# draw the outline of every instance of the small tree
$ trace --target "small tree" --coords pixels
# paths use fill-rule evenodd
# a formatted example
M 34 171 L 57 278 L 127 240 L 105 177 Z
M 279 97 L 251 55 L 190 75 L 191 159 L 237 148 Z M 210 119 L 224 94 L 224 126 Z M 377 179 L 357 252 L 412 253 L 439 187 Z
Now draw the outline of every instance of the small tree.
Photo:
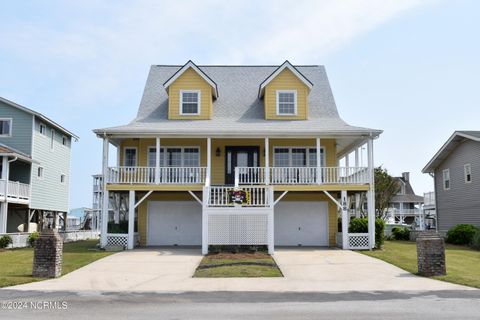
M 376 215 L 377 217 L 385 220 L 386 216 L 387 210 L 391 201 L 395 195 L 399 192 L 400 186 L 397 180 L 393 177 L 388 174 L 388 171 L 380 166 L 374 169 L 375 189 L 375 201 Z

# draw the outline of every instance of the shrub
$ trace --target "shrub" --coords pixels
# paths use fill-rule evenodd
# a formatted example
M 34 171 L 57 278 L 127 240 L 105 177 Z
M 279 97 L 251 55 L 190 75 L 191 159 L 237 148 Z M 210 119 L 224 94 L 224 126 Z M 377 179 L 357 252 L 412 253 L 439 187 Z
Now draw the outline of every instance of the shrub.
M 473 237 L 475 233 L 480 229 L 472 225 L 468 224 L 460 224 L 453 227 L 447 232 L 446 241 L 448 243 L 460 245 L 468 245 L 472 243 Z
M 375 242 L 376 248 L 381 248 L 381 247 L 384 243 L 385 237 L 384 233 L 385 227 L 385 222 L 383 219 L 377 218 L 376 217 L 375 224 Z
M 8 247 L 8 245 L 13 243 L 12 239 L 9 235 L 5 235 L 0 238 L 0 248 L 3 248 L 1 249 Z
M 394 227 L 392 230 L 392 236 L 393 240 L 410 240 L 410 231 L 408 228 L 404 227 Z
M 39 233 L 37 232 L 34 232 L 30 233 L 27 239 L 28 244 L 32 247 L 34 246 L 35 242 L 39 236 Z
M 368 218 L 351 218 L 349 226 L 349 233 L 368 233 Z M 384 232 L 385 224 L 382 219 L 377 218 L 375 221 L 375 244 L 378 249 L 383 245 L 384 241 Z
M 480 230 L 477 230 L 473 236 L 471 245 L 473 246 L 471 247 L 477 250 L 480 250 Z
M 351 218 L 348 230 L 350 234 L 351 233 L 368 233 L 368 219 L 366 218 Z

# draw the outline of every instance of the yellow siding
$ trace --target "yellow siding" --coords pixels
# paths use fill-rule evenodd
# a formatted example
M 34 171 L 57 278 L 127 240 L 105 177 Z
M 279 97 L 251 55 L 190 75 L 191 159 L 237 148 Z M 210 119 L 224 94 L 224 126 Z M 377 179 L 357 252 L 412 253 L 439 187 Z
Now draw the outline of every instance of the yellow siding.
M 265 119 L 284 120 L 306 120 L 308 117 L 308 96 L 309 90 L 307 86 L 288 69 L 284 69 L 281 73 L 270 82 L 265 88 L 264 99 Z M 293 116 L 287 116 L 277 115 L 276 108 L 276 90 L 297 90 L 297 115 Z
M 212 87 L 199 75 L 191 68 L 189 68 L 174 82 L 169 86 L 168 93 L 169 110 L 168 115 L 169 119 L 182 120 L 180 119 L 189 120 L 195 119 L 200 120 L 211 119 L 213 114 L 212 99 Z M 201 100 L 200 115 L 181 115 L 179 106 L 180 100 L 180 90 L 201 90 Z

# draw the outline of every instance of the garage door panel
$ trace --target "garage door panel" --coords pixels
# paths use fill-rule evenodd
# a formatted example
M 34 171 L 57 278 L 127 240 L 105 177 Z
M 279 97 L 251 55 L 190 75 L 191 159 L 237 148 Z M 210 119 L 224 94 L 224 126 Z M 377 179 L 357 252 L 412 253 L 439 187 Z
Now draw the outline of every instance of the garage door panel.
M 201 245 L 202 219 L 202 208 L 196 201 L 151 201 L 148 205 L 148 218 L 147 245 Z
M 284 246 L 328 246 L 328 207 L 327 202 L 285 201 L 278 203 L 275 207 L 274 216 L 275 232 L 274 236 L 275 240 L 275 245 Z

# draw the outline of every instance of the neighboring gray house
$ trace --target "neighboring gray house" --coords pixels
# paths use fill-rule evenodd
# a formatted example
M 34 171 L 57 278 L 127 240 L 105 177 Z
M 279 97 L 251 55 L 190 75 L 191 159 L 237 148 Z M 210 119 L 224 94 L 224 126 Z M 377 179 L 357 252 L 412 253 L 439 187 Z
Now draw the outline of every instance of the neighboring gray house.
M 71 147 L 72 139 L 79 139 L 75 135 L 50 119 L 39 113 L 8 100 L 0 97 L 0 233 L 9 233 L 23 231 L 28 231 L 30 225 L 25 223 L 39 223 L 47 212 L 59 213 L 66 213 L 68 209 Z
M 458 224 L 472 224 L 480 227 L 480 131 L 455 131 L 447 141 L 429 162 L 421 172 L 428 173 L 434 176 L 437 217 L 437 230 L 443 233 L 447 231 L 452 227 Z
M 389 213 L 388 222 L 394 224 L 402 224 L 412 225 L 416 228 L 420 229 L 424 228 L 423 214 L 422 205 L 424 201 L 424 198 L 415 194 L 410 182 L 410 172 L 403 172 L 401 177 L 396 177 L 394 178 L 400 186 L 400 190 L 392 199 L 390 203 L 388 213 Z

